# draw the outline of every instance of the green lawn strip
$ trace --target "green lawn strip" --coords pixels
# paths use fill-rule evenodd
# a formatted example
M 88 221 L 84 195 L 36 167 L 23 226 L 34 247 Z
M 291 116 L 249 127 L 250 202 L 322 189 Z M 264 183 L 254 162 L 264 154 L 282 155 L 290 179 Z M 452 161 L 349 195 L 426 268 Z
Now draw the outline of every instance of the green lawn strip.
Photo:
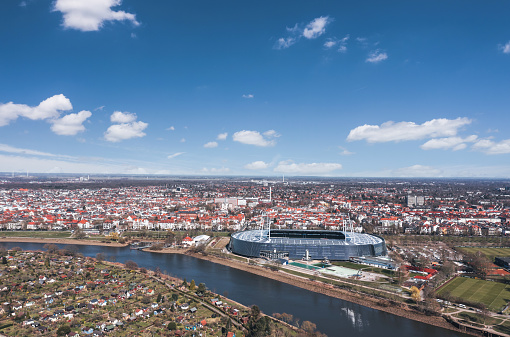
M 458 296 L 469 300 L 474 300 L 475 295 L 476 291 L 477 291 L 483 287 L 484 287 L 483 283 L 478 280 L 469 280 L 473 282 L 468 282 L 466 283 L 471 285 L 466 289 Z
M 487 304 L 487 307 L 492 311 L 498 311 L 502 309 L 508 303 L 508 299 L 504 298 L 504 293 L 508 291 L 508 289 L 506 286 L 500 290 L 497 295 L 491 303 Z
M 460 313 L 452 315 L 454 316 L 464 320 L 481 324 L 483 324 L 483 318 L 480 314 L 472 312 L 462 312 Z M 485 321 L 486 326 L 487 325 L 494 325 L 502 323 L 503 320 L 498 318 L 492 317 L 487 317 Z
M 473 300 L 484 303 L 492 303 L 498 296 L 500 292 L 504 289 L 505 289 L 505 285 L 499 283 L 493 282 L 492 286 L 490 285 L 486 285 L 485 287 L 481 288 L 479 292 L 477 293 L 477 297 L 472 299 Z
M 445 286 L 440 289 L 438 293 L 438 294 L 449 293 L 453 296 L 457 296 L 454 293 L 455 290 L 468 280 L 467 278 L 459 277 L 457 277 Z
M 70 231 L 0 231 L 0 237 L 13 237 L 34 238 L 68 238 L 72 235 Z
M 492 328 L 495 330 L 502 333 L 509 334 L 510 334 L 510 321 L 507 320 L 501 324 L 494 327 Z

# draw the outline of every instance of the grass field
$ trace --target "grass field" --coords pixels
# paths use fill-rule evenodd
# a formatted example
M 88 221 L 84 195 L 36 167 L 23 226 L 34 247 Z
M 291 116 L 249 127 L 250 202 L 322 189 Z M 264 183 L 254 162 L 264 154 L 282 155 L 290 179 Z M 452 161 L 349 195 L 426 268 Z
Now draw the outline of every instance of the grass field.
M 483 254 L 493 262 L 494 261 L 494 257 L 509 257 L 510 255 L 510 248 L 487 248 L 467 247 L 458 247 L 457 249 L 462 252 L 467 253 L 475 253 L 479 251 Z
M 0 237 L 16 237 L 37 238 L 68 238 L 72 235 L 70 231 L 0 231 Z
M 451 296 L 462 299 L 467 301 L 481 303 L 485 304 L 490 311 L 496 312 L 505 307 L 510 300 L 510 286 L 501 283 L 461 277 L 458 277 L 438 291 L 438 295 L 449 292 Z

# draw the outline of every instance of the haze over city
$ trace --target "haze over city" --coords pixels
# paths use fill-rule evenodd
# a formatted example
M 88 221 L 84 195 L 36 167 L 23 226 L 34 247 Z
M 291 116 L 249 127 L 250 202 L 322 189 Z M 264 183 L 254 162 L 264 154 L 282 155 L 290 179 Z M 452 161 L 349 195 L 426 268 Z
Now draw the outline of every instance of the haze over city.
M 0 172 L 120 174 L 376 177 L 510 177 L 510 150 L 508 101 L 510 52 L 509 2 L 468 1 L 359 1 L 352 3 L 333 1 L 224 2 L 196 1 L 192 2 L 116 0 L 11 0 L 0 3 Z

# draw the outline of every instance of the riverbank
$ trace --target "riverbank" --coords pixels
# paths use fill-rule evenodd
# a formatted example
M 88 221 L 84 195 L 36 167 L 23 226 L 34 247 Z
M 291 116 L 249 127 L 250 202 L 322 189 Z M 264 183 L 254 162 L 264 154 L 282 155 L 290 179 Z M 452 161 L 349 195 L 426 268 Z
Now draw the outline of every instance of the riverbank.
M 32 243 L 40 243 L 44 244 L 49 243 L 57 244 L 76 245 L 92 245 L 96 246 L 117 247 L 124 247 L 129 244 L 122 244 L 115 242 L 103 242 L 91 240 L 70 239 L 50 238 L 37 238 L 15 237 L 0 237 L 0 242 L 9 242 Z
M 188 255 L 195 258 L 205 260 L 211 262 L 216 263 L 271 279 L 294 286 L 310 291 L 322 294 L 388 313 L 416 321 L 462 333 L 467 333 L 455 327 L 443 318 L 438 316 L 428 316 L 415 311 L 406 306 L 398 307 L 386 300 L 378 298 L 372 297 L 366 294 L 336 288 L 331 285 L 325 284 L 305 278 L 293 275 L 280 271 L 273 271 L 263 267 L 255 265 L 251 265 L 239 261 L 208 255 L 203 255 L 199 253 L 192 253 L 182 249 L 166 248 L 158 251 L 146 250 L 153 253 L 174 254 Z
M 287 284 L 331 297 L 342 299 L 363 306 L 392 314 L 398 316 L 416 321 L 458 332 L 466 333 L 456 328 L 442 318 L 423 315 L 405 306 L 400 307 L 395 305 L 388 300 L 372 297 L 366 294 L 336 288 L 330 285 L 325 284 L 305 278 L 285 273 L 281 271 L 275 271 L 259 266 L 249 264 L 234 260 L 208 255 L 203 255 L 199 253 L 191 253 L 183 249 L 176 249 L 167 248 L 157 251 L 147 250 L 152 253 L 173 254 L 189 255 L 195 258 L 223 265 Z M 67 239 L 18 238 L 0 238 L 0 242 L 17 242 L 70 244 L 94 245 L 101 246 L 118 247 L 127 246 L 116 243 L 109 243 L 94 241 Z

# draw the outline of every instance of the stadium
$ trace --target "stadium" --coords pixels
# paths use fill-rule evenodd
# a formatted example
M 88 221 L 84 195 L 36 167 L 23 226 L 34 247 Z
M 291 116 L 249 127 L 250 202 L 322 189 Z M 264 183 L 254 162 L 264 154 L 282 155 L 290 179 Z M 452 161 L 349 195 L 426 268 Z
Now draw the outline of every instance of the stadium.
M 264 257 L 274 259 L 280 258 L 299 259 L 306 258 L 318 260 L 326 259 L 331 260 L 348 260 L 352 257 L 374 257 L 387 255 L 385 240 L 378 236 L 347 231 L 309 230 L 265 230 L 251 230 L 239 232 L 232 234 L 228 248 L 232 253 L 248 257 Z

